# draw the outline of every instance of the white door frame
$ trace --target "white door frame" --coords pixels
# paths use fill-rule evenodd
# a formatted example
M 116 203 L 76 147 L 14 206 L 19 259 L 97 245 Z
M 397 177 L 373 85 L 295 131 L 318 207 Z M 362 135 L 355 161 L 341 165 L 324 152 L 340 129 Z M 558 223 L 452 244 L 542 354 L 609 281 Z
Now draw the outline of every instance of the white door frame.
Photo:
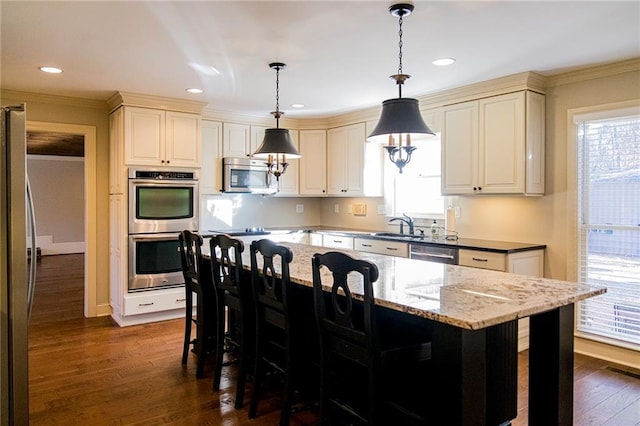
M 97 139 L 95 126 L 46 122 L 27 121 L 27 131 L 34 132 L 53 132 L 80 135 L 84 137 L 84 233 L 85 243 L 84 266 L 84 317 L 97 317 L 97 172 Z

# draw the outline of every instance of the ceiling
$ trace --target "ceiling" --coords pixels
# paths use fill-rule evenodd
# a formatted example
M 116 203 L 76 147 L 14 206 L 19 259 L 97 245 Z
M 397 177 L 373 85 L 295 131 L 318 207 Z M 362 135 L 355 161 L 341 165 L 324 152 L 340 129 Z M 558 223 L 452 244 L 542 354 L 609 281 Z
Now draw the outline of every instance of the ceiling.
M 1 24 L 1 86 L 5 89 L 105 100 L 118 91 L 205 101 L 210 109 L 264 116 L 275 109 L 275 73 L 267 64 L 276 60 L 288 64 L 280 73 L 280 108 L 290 117 L 322 117 L 378 105 L 382 100 L 398 96 L 394 82 L 387 77 L 398 71 L 398 20 L 388 13 L 389 1 L 260 1 L 56 2 L 0 1 Z M 526 71 L 548 75 L 586 66 L 640 57 L 640 2 L 636 1 L 415 1 L 415 11 L 404 19 L 403 72 L 413 75 L 403 88 L 403 96 L 417 96 Z M 430 61 L 440 57 L 456 57 L 456 64 L 437 68 Z M 64 68 L 63 74 L 47 75 L 37 69 L 44 64 Z M 192 95 L 184 90 L 189 87 L 203 88 L 204 94 Z M 304 109 L 292 109 L 291 103 L 306 104 Z M 209 67 L 215 67 L 220 73 L 212 76 Z

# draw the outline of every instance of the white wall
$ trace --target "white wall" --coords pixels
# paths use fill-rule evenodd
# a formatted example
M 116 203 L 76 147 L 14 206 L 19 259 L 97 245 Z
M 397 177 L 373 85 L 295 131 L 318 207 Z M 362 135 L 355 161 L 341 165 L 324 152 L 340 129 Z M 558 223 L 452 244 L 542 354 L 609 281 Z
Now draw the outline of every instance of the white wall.
M 75 157 L 28 155 L 27 165 L 36 215 L 36 226 L 38 241 L 38 245 L 42 250 L 42 254 L 79 253 L 84 252 L 84 159 Z

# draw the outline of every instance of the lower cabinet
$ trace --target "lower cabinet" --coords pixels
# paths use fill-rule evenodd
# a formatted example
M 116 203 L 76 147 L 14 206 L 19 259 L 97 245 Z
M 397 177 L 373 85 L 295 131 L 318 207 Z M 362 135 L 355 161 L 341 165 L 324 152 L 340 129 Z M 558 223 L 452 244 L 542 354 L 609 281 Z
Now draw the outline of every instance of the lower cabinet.
M 381 240 L 362 238 L 354 238 L 354 250 L 372 253 L 408 258 L 409 254 L 408 244 L 400 242 Z
M 322 245 L 325 247 L 331 248 L 354 249 L 354 238 L 352 237 L 340 235 L 330 234 L 323 234 L 323 241 Z
M 459 249 L 459 265 L 507 272 L 517 274 L 539 277 L 543 277 L 544 273 L 544 250 L 532 250 L 519 252 L 508 254 L 482 251 L 478 250 Z M 529 348 L 529 318 L 519 319 L 518 328 L 518 350 L 521 351 Z
M 147 291 L 136 293 L 128 293 L 124 298 L 123 315 L 136 315 L 176 309 L 185 309 L 185 289 L 182 287 L 169 289 Z

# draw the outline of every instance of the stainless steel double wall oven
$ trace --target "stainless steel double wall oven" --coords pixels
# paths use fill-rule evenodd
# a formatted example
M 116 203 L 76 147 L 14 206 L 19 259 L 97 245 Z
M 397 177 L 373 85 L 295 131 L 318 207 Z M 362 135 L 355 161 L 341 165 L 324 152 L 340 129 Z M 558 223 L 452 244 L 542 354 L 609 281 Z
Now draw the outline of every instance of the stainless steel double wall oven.
M 143 169 L 131 168 L 129 172 L 129 232 L 129 292 L 184 285 L 178 248 L 178 234 L 185 229 L 197 231 L 199 222 L 199 193 L 198 170 Z

